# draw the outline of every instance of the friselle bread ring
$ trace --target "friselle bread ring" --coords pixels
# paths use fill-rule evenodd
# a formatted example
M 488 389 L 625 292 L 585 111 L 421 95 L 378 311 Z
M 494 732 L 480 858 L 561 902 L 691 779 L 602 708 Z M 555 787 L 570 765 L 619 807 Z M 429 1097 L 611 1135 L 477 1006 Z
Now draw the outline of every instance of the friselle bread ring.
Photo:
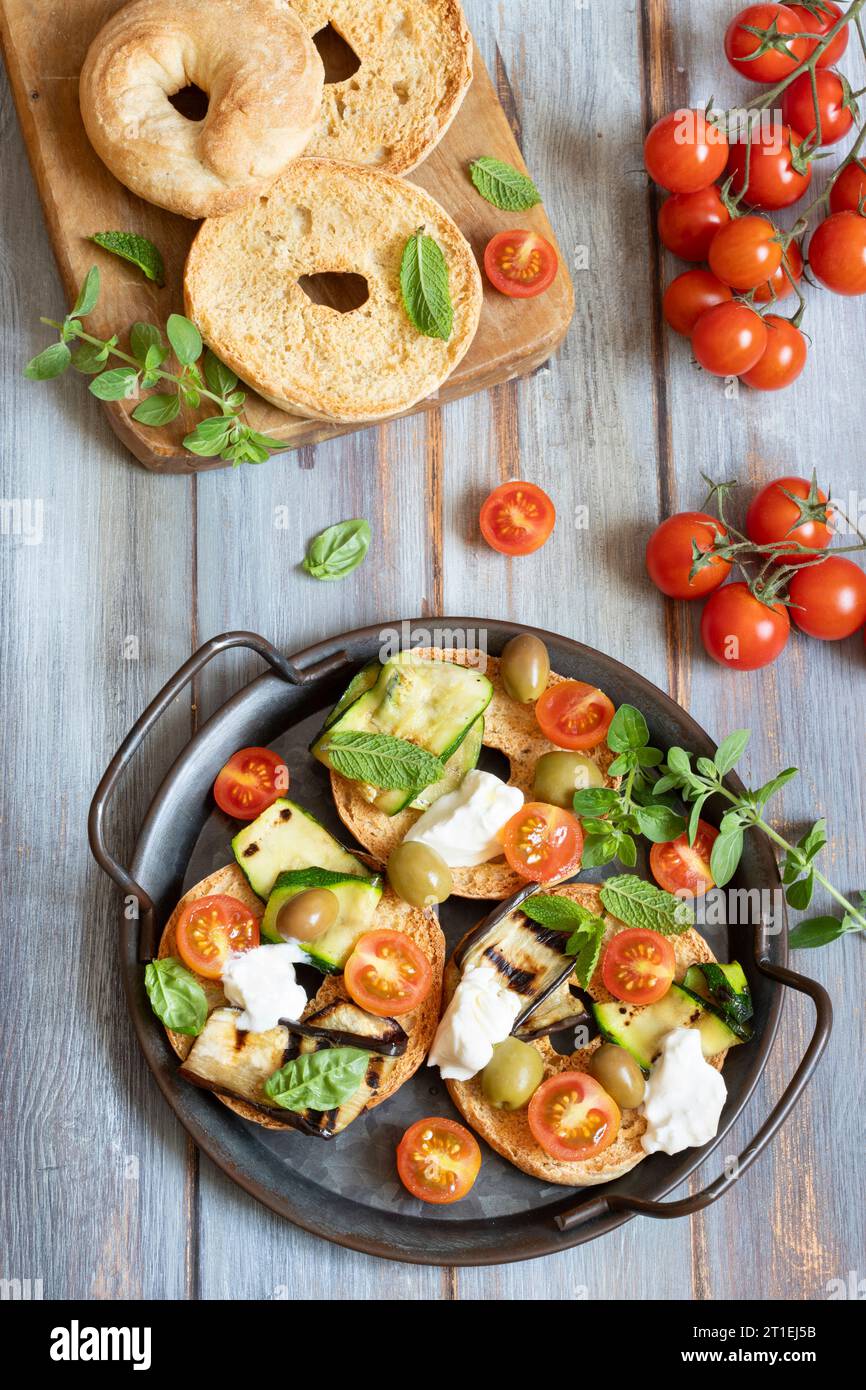
M 312 155 L 369 165 L 393 173 L 406 173 L 422 161 L 441 140 L 456 115 L 472 80 L 473 43 L 459 0 L 291 0 L 310 36 L 329 25 L 352 49 L 361 66 L 347 78 L 325 85 L 321 125 L 306 153 Z
M 436 391 L 468 350 L 477 329 L 483 295 L 480 273 L 470 246 L 450 216 L 427 193 L 403 179 L 354 165 L 304 158 L 295 162 L 268 194 L 235 215 L 205 221 L 192 245 L 184 275 L 186 311 L 212 350 L 246 382 L 275 405 L 293 414 L 348 423 L 377 420 L 404 411 Z M 400 268 L 406 244 L 422 225 L 442 249 L 448 269 L 454 323 L 449 341 L 423 336 L 411 323 L 401 295 Z M 367 281 L 368 300 L 349 312 L 311 300 L 300 281 L 306 276 L 333 272 L 361 276 Z
M 264 191 L 305 148 L 320 122 L 324 69 L 315 46 L 287 0 L 136 0 L 116 13 L 93 40 L 79 79 L 83 124 L 96 151 L 117 178 L 140 197 L 191 219 L 227 214 Z M 208 97 L 208 109 L 203 121 L 189 120 L 172 106 L 169 98 L 190 85 L 200 88 Z

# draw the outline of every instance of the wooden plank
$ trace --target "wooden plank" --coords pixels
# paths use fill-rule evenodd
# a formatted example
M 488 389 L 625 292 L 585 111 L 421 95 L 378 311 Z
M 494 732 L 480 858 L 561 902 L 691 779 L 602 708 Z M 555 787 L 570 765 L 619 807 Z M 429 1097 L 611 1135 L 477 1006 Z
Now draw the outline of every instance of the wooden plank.
M 162 324 L 170 312 L 182 310 L 182 268 L 197 225 L 138 199 L 113 178 L 90 146 L 80 118 L 77 76 L 89 43 L 118 4 L 118 0 L 44 0 L 36 7 L 28 0 L 3 0 L 0 28 L 15 99 L 68 298 L 72 301 L 89 266 L 98 260 L 104 276 L 101 302 L 91 319 L 92 330 L 104 338 L 142 318 Z M 548 293 L 515 312 L 513 304 L 487 286 L 479 331 L 470 351 L 438 394 L 414 408 L 410 415 L 536 369 L 558 347 L 572 315 L 573 297 L 568 275 L 563 273 Z M 520 165 L 511 130 L 480 60 L 468 95 L 446 138 L 412 178 L 436 197 L 459 224 L 479 258 L 493 231 L 509 227 L 514 215 L 496 211 L 478 196 L 467 177 L 467 165 L 480 151 Z M 144 465 L 163 472 L 192 472 L 227 467 L 220 459 L 202 459 L 183 451 L 182 442 L 196 415 L 185 410 L 171 426 L 144 428 L 130 417 L 135 401 L 107 404 L 110 423 Z M 166 287 L 161 291 L 114 258 L 96 251 L 86 237 L 106 228 L 134 229 L 161 247 L 166 267 Z M 297 448 L 352 431 L 356 426 L 336 426 L 289 415 L 251 396 L 247 413 L 253 427 Z M 548 239 L 555 240 L 543 207 L 537 207 L 522 219 Z

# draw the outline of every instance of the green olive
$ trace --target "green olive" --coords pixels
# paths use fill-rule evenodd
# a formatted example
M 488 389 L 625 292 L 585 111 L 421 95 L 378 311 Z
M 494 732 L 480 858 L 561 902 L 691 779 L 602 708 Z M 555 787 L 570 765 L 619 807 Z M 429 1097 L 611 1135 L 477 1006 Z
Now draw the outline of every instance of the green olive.
M 404 841 L 393 850 L 387 862 L 387 875 L 392 888 L 403 900 L 416 907 L 426 907 L 443 902 L 450 896 L 452 889 L 452 877 L 450 868 L 439 854 L 429 846 L 419 841 Z
M 604 785 L 603 773 L 592 759 L 580 753 L 572 752 L 550 752 L 543 755 L 536 764 L 532 794 L 532 800 L 571 809 L 575 791 Z
M 526 1106 L 543 1079 L 543 1064 L 541 1056 L 534 1047 L 513 1037 L 509 1037 L 494 1047 L 492 1058 L 482 1073 L 482 1089 L 485 1097 L 491 1105 L 498 1109 L 514 1111 Z
M 333 926 L 338 916 L 340 905 L 337 896 L 328 888 L 314 888 L 299 893 L 288 900 L 279 911 L 276 925 L 278 934 L 284 939 L 305 942 L 314 942 Z
M 508 695 L 520 704 L 537 701 L 547 688 L 550 674 L 550 663 L 547 649 L 538 638 L 529 634 L 523 634 L 510 640 L 503 649 L 500 670 L 502 681 Z
M 646 1085 L 640 1066 L 626 1050 L 615 1044 L 603 1043 L 593 1054 L 589 1062 L 588 1071 L 621 1108 L 635 1108 L 641 1104 L 644 1098 Z

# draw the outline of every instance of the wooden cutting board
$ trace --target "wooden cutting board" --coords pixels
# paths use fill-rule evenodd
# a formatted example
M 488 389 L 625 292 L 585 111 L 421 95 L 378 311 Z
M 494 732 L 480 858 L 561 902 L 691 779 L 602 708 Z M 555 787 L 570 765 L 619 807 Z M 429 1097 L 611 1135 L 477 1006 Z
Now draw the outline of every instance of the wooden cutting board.
M 89 145 L 78 108 L 78 76 L 89 43 L 119 5 L 118 0 L 0 0 L 0 32 L 15 101 L 64 286 L 71 305 L 90 265 L 100 265 L 103 294 L 87 326 L 101 338 L 117 332 L 124 347 L 128 328 L 138 319 L 162 324 L 171 312 L 183 312 L 182 269 L 197 224 L 142 201 L 115 180 Z M 483 61 L 475 50 L 475 78 L 461 110 L 443 142 L 411 177 L 445 207 L 467 236 L 479 258 L 491 235 L 515 225 L 529 226 L 556 242 L 542 206 L 521 214 L 505 213 L 489 205 L 475 192 L 467 173 L 468 161 L 483 154 L 526 168 Z M 573 288 L 562 256 L 560 272 L 549 292 L 533 301 L 511 301 L 486 285 L 479 331 L 470 351 L 438 393 L 414 408 L 411 414 L 490 387 L 539 367 L 563 340 L 574 310 Z M 184 411 L 172 424 L 158 429 L 141 426 L 130 418 L 136 401 L 104 404 L 116 433 L 146 467 L 163 472 L 187 472 L 230 466 L 217 459 L 201 459 L 184 451 L 181 442 L 203 412 Z M 246 416 L 256 429 L 273 434 L 292 449 L 363 427 L 330 424 L 285 414 L 251 393 Z M 90 234 L 107 230 L 130 230 L 149 238 L 162 252 L 166 269 L 166 287 L 157 289 L 137 271 L 88 242 Z M 60 305 L 47 302 L 32 305 L 33 316 L 62 317 Z M 51 390 L 50 384 L 33 385 L 33 390 Z

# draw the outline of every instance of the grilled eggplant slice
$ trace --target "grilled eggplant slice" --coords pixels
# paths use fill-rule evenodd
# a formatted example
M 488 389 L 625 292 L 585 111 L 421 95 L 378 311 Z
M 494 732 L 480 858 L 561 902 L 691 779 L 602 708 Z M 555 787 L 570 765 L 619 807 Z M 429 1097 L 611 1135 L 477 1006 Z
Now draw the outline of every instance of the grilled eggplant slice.
M 233 1095 L 273 1113 L 274 1109 L 264 1091 L 264 1082 L 283 1065 L 290 1040 L 288 1029 L 282 1025 L 261 1033 L 244 1032 L 237 1029 L 236 1022 L 242 1011 L 229 1007 L 219 1007 L 212 1012 L 179 1071 L 181 1076 L 200 1087 Z
M 485 963 L 494 966 L 502 978 L 502 983 L 524 1001 L 515 1021 L 513 1032 L 517 1031 L 533 1012 L 572 975 L 575 960 L 565 950 L 570 933 L 545 927 L 529 919 L 520 910 L 520 904 L 537 890 L 537 885 L 527 885 L 488 916 L 464 941 L 454 960 L 461 971 L 473 965 Z
M 594 1020 L 580 998 L 575 995 L 567 978 L 541 1003 L 535 1008 L 513 1032 L 520 1041 L 529 1042 L 557 1033 L 583 1026 L 594 1031 Z
M 349 1000 L 337 999 L 298 1022 L 285 1021 L 285 1026 L 292 1035 L 322 1041 L 333 1047 L 357 1047 L 383 1056 L 398 1057 L 405 1053 L 408 1043 L 408 1036 L 396 1019 L 373 1016 Z
M 283 1110 L 278 1111 L 286 1121 L 307 1133 L 326 1139 L 333 1138 L 347 1128 L 364 1110 L 380 1088 L 388 1074 L 395 1065 L 396 1059 L 371 1052 L 366 1074 L 358 1090 L 339 1106 L 327 1111 L 308 1110 L 300 1113 Z M 302 1055 L 332 1046 L 325 1038 L 299 1037 L 296 1055 Z M 389 1020 L 379 1020 L 385 1024 Z

